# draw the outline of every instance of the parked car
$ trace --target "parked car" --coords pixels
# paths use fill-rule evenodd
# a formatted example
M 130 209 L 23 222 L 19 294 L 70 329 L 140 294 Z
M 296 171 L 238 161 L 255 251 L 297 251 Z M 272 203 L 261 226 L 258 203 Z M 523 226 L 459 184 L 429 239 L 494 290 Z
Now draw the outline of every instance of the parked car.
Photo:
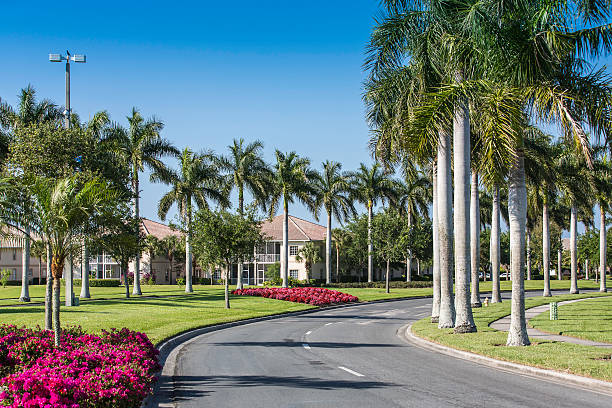
M 491 279 L 491 275 L 488 271 L 486 274 L 486 279 L 489 280 Z M 483 279 L 483 272 L 479 272 L 479 279 Z

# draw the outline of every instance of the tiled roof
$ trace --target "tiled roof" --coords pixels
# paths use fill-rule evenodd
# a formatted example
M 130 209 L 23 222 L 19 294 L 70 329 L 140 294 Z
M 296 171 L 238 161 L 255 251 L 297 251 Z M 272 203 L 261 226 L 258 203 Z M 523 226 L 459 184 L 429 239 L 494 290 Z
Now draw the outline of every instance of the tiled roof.
M 320 225 L 289 215 L 288 230 L 288 240 L 293 241 L 324 241 L 326 238 L 326 228 Z M 266 220 L 262 222 L 261 228 L 266 240 L 277 241 L 282 241 L 283 237 L 283 216 L 282 214 L 275 217 L 271 220 Z
M 170 235 L 181 236 L 182 234 L 181 232 L 170 227 L 164 224 L 160 223 L 144 218 L 142 218 L 142 229 L 146 235 L 152 235 L 161 240 Z

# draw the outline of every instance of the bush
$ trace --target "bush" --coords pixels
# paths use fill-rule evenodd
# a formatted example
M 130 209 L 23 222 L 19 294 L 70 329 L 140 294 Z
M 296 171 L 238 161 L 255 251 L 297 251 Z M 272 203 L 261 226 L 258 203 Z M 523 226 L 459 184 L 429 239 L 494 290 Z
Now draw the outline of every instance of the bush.
M 98 336 L 85 333 L 79 328 L 62 329 L 60 347 L 54 348 L 53 332 L 40 329 L 19 329 L 14 326 L 0 325 L 0 406 L 29 407 L 74 407 L 87 408 L 139 406 L 142 401 L 152 390 L 156 373 L 159 369 L 158 353 L 146 335 L 128 329 L 104 331 Z
M 89 279 L 89 287 L 117 287 L 121 286 L 121 281 L 117 279 Z M 81 286 L 82 284 L 81 279 L 73 279 L 73 286 Z M 65 287 L 65 279 L 61 279 L 61 285 Z
M 7 269 L 4 269 L 0 271 L 0 285 L 1 283 L 2 287 L 6 287 L 8 284 L 8 278 L 10 277 L 11 273 L 12 272 Z
M 244 289 L 237 289 L 231 292 L 235 295 L 257 296 L 280 300 L 309 304 L 317 306 L 341 303 L 357 302 L 358 298 L 348 294 L 324 288 L 306 287 L 298 288 L 266 288 Z
M 194 283 L 196 283 L 202 285 L 211 285 L 213 284 L 211 278 L 203 277 L 194 277 Z
M 327 287 L 336 288 L 385 288 L 385 282 L 381 282 L 377 281 L 378 282 L 346 283 L 332 283 L 328 285 L 324 285 Z M 401 281 L 391 281 L 389 284 L 390 288 L 400 289 L 401 288 L 428 288 L 433 287 L 433 282 L 429 281 L 413 281 L 409 282 Z
M 176 283 L 180 288 L 180 286 L 184 286 L 185 284 L 185 278 L 179 277 L 176 279 Z

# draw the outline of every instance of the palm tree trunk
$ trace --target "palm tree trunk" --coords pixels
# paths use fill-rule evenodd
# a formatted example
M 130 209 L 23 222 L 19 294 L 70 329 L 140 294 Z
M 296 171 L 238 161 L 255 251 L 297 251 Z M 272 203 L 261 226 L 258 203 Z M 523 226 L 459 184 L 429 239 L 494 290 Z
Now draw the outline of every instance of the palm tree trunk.
M 408 282 L 412 281 L 412 255 L 410 249 L 408 251 L 407 263 L 406 280 Z M 412 221 L 411 220 L 411 214 L 410 209 L 407 214 L 407 223 L 408 230 L 410 233 Z
M 389 284 L 390 266 L 390 261 L 391 260 L 387 259 L 386 264 L 386 270 L 385 285 L 385 289 L 386 293 L 388 293 L 390 292 L 389 288 Z
M 139 200 L 139 186 L 138 171 L 135 166 L 133 169 L 133 195 L 134 193 L 133 210 L 134 216 L 138 221 L 138 228 L 140 228 Z M 142 295 L 140 284 L 140 254 L 136 256 L 133 262 L 134 278 L 133 295 Z M 127 275 L 127 269 L 126 271 L 126 277 Z
M 68 271 L 65 278 L 65 306 L 70 307 L 74 305 L 74 292 L 73 277 L 74 269 L 73 258 L 71 254 L 69 257 L 69 264 Z
M 337 282 L 340 282 L 339 273 L 339 249 L 338 242 L 336 242 L 336 276 Z
M 573 200 L 571 208 L 570 223 L 570 245 L 571 267 L 571 277 L 570 294 L 575 294 L 579 293 L 577 282 L 577 209 L 576 204 Z
M 607 292 L 606 281 L 606 260 L 607 242 L 606 229 L 605 210 L 601 201 L 600 204 L 600 263 L 600 292 Z
M 90 298 L 89 281 L 89 274 L 90 270 L 89 265 L 89 251 L 84 239 L 82 249 L 81 276 L 81 289 L 80 298 Z
M 454 333 L 462 333 L 475 332 L 476 328 L 473 318 L 470 299 L 471 256 L 470 231 L 470 158 L 471 153 L 470 142 L 470 121 L 466 101 L 459 102 L 455 109 L 453 129 L 454 179 L 454 213 L 455 277 L 455 302 L 456 316 Z
M 438 323 L 439 319 L 440 305 L 440 277 L 439 254 L 438 205 L 437 168 L 436 161 L 434 160 L 432 172 L 433 204 L 432 202 L 433 210 L 432 218 L 433 262 L 433 293 L 431 319 L 431 323 Z
M 283 244 L 281 260 L 281 269 L 282 287 L 287 289 L 288 285 L 288 204 L 285 197 L 283 197 L 284 201 L 283 228 Z
M 543 294 L 544 297 L 551 297 L 550 284 L 550 240 L 549 221 L 548 204 L 546 199 L 543 204 L 542 225 L 543 230 L 542 235 L 543 238 L 542 243 L 543 252 L 542 256 L 543 262 L 544 289 Z
M 420 259 L 418 258 L 416 259 L 417 263 L 417 276 L 420 276 L 421 274 Z
M 330 210 L 327 215 L 327 220 L 326 243 L 326 284 L 331 284 L 331 277 L 332 247 L 331 242 L 332 244 L 332 236 L 331 232 L 332 224 L 332 215 Z
M 52 307 L 53 284 L 52 269 L 52 263 L 53 259 L 52 254 L 51 247 L 48 242 L 46 245 L 47 256 L 46 275 L 45 309 L 45 330 L 53 330 Z
M 557 278 L 558 280 L 562 280 L 562 251 L 560 248 L 557 252 L 557 270 L 558 268 Z
M 479 285 L 480 253 L 480 219 L 478 173 L 473 171 L 472 176 L 471 192 L 470 213 L 470 223 L 471 265 L 471 307 L 481 307 L 481 302 L 480 298 Z
M 373 255 L 372 234 L 372 226 L 371 228 L 372 220 L 372 207 L 373 205 L 370 199 L 367 206 L 368 214 L 368 282 L 373 282 Z
M 120 274 L 123 273 L 124 279 L 125 289 L 125 293 L 126 299 L 130 297 L 129 283 L 128 272 L 128 268 L 127 264 L 125 265 L 121 264 L 120 266 L 121 270 L 120 269 Z
M 437 177 L 438 187 L 437 195 L 438 201 L 438 220 L 440 271 L 440 306 L 438 328 L 449 328 L 454 327 L 455 319 L 455 312 L 453 294 L 453 226 L 452 200 L 451 167 L 451 148 L 450 135 L 446 133 L 440 135 L 438 146 L 438 173 Z
M 526 227 L 526 262 L 527 276 L 527 280 L 531 280 L 531 258 L 530 237 L 530 232 L 528 227 Z
M 494 303 L 502 302 L 500 290 L 500 211 L 500 205 L 499 186 L 495 184 L 493 191 L 493 197 L 492 216 L 490 240 L 490 253 L 491 269 L 492 289 L 491 302 Z
M 224 294 L 225 308 L 228 309 L 230 308 L 229 293 L 229 280 L 231 268 L 231 263 L 227 262 L 227 270 L 225 275 L 224 284 Z
M 527 332 L 525 313 L 524 275 L 525 249 L 525 232 L 527 199 L 525 177 L 524 157 L 523 152 L 519 151 L 517 161 L 512 167 L 509 174 L 508 204 L 510 239 L 511 255 L 512 291 L 511 312 L 511 319 L 507 341 L 507 346 L 524 346 L 530 344 Z
M 64 268 L 65 259 L 53 259 L 52 269 L 53 281 L 52 308 L 52 315 L 54 335 L 54 342 L 56 347 L 59 347 L 60 341 L 60 289 L 62 272 Z
M 584 262 L 585 272 L 585 278 L 588 282 L 589 278 L 589 260 L 587 259 L 586 258 Z
M 186 260 L 185 267 L 186 265 L 185 282 L 185 293 L 193 293 L 193 287 L 192 280 L 193 272 L 191 244 L 192 226 L 192 212 L 191 197 L 188 195 L 187 200 L 186 211 L 186 228 L 187 230 L 185 238 L 185 252 Z
M 21 302 L 30 302 L 29 289 L 30 249 L 30 229 L 26 227 L 24 236 L 24 240 L 22 258 L 22 279 L 21 292 L 19 300 Z

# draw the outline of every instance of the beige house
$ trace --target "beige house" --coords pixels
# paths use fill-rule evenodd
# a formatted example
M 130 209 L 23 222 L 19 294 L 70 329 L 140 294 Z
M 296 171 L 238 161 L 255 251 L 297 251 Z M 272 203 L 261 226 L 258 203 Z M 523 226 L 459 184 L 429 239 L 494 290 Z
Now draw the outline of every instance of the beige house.
M 270 220 L 265 220 L 260 227 L 265 238 L 265 242 L 254 249 L 253 262 L 244 264 L 241 276 L 244 285 L 261 285 L 267 278 L 267 271 L 273 264 L 280 262 L 283 239 L 283 215 L 279 215 Z M 306 280 L 306 271 L 304 262 L 297 262 L 295 258 L 301 248 L 308 242 L 313 242 L 320 247 L 320 253 L 323 260 L 325 251 L 326 227 L 292 216 L 288 216 L 289 276 L 301 280 Z M 324 260 L 312 266 L 310 279 L 325 279 L 325 265 Z M 237 265 L 232 265 L 230 284 L 236 284 L 238 277 Z M 214 280 L 221 280 L 221 270 L 217 269 L 212 276 Z

